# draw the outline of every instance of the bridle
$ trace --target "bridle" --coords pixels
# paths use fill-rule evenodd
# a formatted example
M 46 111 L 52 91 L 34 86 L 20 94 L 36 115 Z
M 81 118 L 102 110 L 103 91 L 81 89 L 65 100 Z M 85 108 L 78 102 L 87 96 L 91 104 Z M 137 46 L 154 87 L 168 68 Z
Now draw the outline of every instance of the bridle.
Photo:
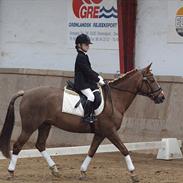
M 118 88 L 112 85 L 109 85 L 109 87 L 117 90 L 120 91 L 131 93 L 135 95 L 139 94 L 145 96 L 152 98 L 150 99 L 154 99 L 159 96 L 155 95 L 157 92 L 162 91 L 162 89 L 158 84 L 158 89 L 154 90 L 153 89 L 151 85 L 151 83 L 152 83 L 156 81 L 154 80 L 151 82 L 150 81 L 148 78 L 151 77 L 153 77 L 153 74 L 146 75 L 145 76 L 143 72 L 141 72 L 143 77 L 140 89 L 135 91 L 136 92 L 125 89 Z M 145 84 L 148 86 L 146 87 L 150 89 L 150 92 L 146 93 L 147 92 L 143 92 L 141 91 L 144 85 Z
M 153 74 L 146 75 L 145 76 L 143 72 L 141 72 L 143 77 L 140 89 L 138 91 L 138 88 L 135 92 L 133 91 L 132 91 L 125 89 L 118 88 L 114 86 L 109 84 L 107 81 L 105 85 L 104 85 L 106 93 L 109 98 L 112 108 L 112 112 L 111 115 L 113 115 L 114 110 L 113 106 L 113 102 L 111 94 L 111 88 L 116 90 L 130 93 L 134 95 L 140 94 L 141 95 L 150 97 L 152 99 L 156 100 L 156 98 L 160 95 L 154 95 L 158 92 L 163 90 L 162 89 L 158 84 L 158 89 L 154 90 L 153 89 L 151 85 L 151 83 L 152 83 L 155 82 L 155 78 L 154 80 Z M 150 90 L 150 91 L 151 92 L 147 93 L 141 91 L 145 83 Z M 153 77 L 153 81 L 151 82 L 150 81 L 148 78 L 149 77 L 153 76 L 152 77 Z
M 143 73 L 143 78 L 141 86 L 139 91 L 138 94 L 149 97 L 152 99 L 155 99 L 159 96 L 157 95 L 156 94 L 156 93 L 162 91 L 162 89 L 159 84 L 158 86 L 159 87 L 155 90 L 154 91 L 151 85 L 154 81 L 155 83 L 155 80 L 153 76 L 153 74 L 146 75 L 145 76 L 143 72 L 142 75 Z M 143 86 L 145 83 L 148 89 L 149 87 L 150 91 L 150 92 L 147 93 L 143 92 L 142 91 Z M 147 78 L 152 77 L 153 77 L 153 81 L 152 82 Z

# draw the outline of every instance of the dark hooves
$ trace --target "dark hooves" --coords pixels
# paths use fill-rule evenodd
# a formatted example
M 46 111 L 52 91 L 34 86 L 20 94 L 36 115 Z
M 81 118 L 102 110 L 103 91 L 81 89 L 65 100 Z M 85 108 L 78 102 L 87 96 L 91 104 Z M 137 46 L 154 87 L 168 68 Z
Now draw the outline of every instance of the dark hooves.
M 132 183 L 139 183 L 140 181 L 137 175 L 132 175 L 131 177 Z
M 9 171 L 8 169 L 8 173 L 9 173 L 7 177 L 7 181 L 8 179 L 9 181 L 14 180 L 14 171 Z
M 82 170 L 80 175 L 79 180 L 87 180 L 87 176 L 86 172 L 83 171 Z
M 52 175 L 58 178 L 61 176 L 59 171 L 56 165 L 54 165 L 51 167 L 50 168 Z

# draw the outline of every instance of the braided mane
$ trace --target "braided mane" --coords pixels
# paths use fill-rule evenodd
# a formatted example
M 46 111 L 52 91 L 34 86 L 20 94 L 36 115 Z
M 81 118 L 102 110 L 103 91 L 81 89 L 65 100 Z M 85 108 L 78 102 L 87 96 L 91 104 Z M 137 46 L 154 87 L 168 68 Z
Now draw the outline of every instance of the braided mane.
M 133 74 L 139 70 L 136 69 L 134 69 L 130 71 L 125 73 L 126 74 L 121 75 L 119 78 L 112 79 L 114 80 L 109 81 L 109 84 L 113 84 L 111 85 L 116 84 L 122 81 L 127 79 L 133 75 Z

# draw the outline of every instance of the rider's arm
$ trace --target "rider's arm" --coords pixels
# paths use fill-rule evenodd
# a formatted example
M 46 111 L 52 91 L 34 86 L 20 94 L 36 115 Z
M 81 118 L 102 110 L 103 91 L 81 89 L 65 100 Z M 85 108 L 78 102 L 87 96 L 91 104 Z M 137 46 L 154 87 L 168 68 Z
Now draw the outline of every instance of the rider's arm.
M 83 56 L 81 56 L 77 58 L 79 59 L 77 60 L 79 67 L 86 76 L 87 77 L 92 80 L 96 81 L 94 82 L 99 82 L 100 78 L 99 77 L 98 78 L 99 74 L 95 72 L 95 71 L 91 69 L 88 63 L 85 59 L 87 58 Z

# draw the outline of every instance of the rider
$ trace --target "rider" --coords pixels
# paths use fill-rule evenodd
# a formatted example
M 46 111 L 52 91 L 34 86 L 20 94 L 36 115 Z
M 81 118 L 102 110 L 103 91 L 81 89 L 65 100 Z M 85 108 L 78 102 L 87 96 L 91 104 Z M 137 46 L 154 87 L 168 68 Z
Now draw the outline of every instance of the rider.
M 94 90 L 98 89 L 97 83 L 102 86 L 105 85 L 104 79 L 97 73 L 93 70 L 92 70 L 88 55 L 86 53 L 89 49 L 89 45 L 92 44 L 90 39 L 88 35 L 84 34 L 79 34 L 81 35 L 78 35 L 75 41 L 75 47 L 78 53 L 75 64 L 75 80 L 74 82 L 76 90 L 81 91 L 81 93 L 85 95 L 87 98 L 86 104 L 84 108 L 84 116 L 83 121 L 90 123 L 94 122 L 96 120 L 94 115 L 93 104 L 95 97 L 93 93 Z

